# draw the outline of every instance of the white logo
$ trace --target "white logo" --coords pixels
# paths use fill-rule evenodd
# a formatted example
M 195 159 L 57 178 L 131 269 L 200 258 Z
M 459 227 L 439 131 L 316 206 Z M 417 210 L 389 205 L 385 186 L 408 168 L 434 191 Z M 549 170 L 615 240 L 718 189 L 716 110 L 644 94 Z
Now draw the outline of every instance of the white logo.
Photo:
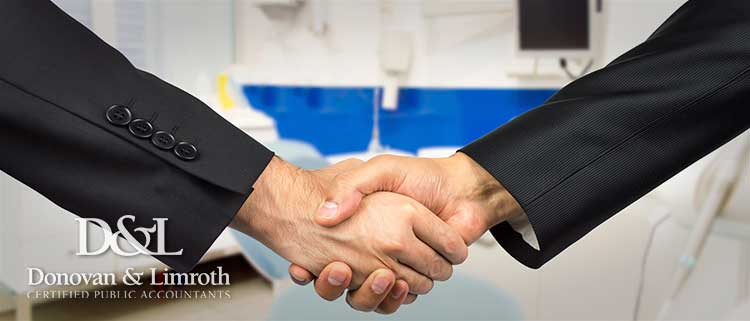
M 117 226 L 118 231 L 113 233 L 110 227 L 105 221 L 95 218 L 76 218 L 79 224 L 79 246 L 76 255 L 83 256 L 91 256 L 100 255 L 110 249 L 120 256 L 134 256 L 139 254 L 173 256 L 182 255 L 183 248 L 176 252 L 166 252 L 165 245 L 165 224 L 168 218 L 154 218 L 155 224 L 150 228 L 140 227 L 133 230 L 142 233 L 145 238 L 145 244 L 141 244 L 133 235 L 128 232 L 124 225 L 125 218 L 135 223 L 135 217 L 132 215 L 126 215 L 117 220 Z M 104 244 L 95 251 L 89 251 L 88 244 L 88 232 L 87 223 L 91 222 L 98 225 L 104 230 Z M 124 251 L 117 242 L 120 236 L 124 238 L 136 249 L 132 252 Z M 151 242 L 151 235 L 156 231 L 156 251 L 153 252 L 147 249 Z

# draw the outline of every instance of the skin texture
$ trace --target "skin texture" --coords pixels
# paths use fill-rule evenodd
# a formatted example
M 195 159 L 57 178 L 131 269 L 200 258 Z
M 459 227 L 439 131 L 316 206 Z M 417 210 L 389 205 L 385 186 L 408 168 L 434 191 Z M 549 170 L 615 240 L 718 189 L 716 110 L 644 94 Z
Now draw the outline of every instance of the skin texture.
M 500 183 L 485 170 L 465 154 L 459 152 L 448 158 L 429 159 L 386 155 L 376 157 L 360 166 L 355 167 L 334 177 L 333 185 L 326 197 L 327 201 L 339 204 L 336 215 L 332 217 L 316 216 L 316 222 L 323 226 L 333 227 L 353 216 L 364 196 L 380 191 L 394 192 L 415 199 L 436 214 L 462 235 L 467 244 L 471 244 L 493 226 L 522 213 L 520 206 Z
M 326 201 L 338 205 L 333 212 L 330 207 L 322 207 L 315 219 L 319 225 L 333 227 L 356 215 L 356 210 L 366 196 L 381 191 L 390 191 L 411 197 L 423 204 L 459 233 L 467 244 L 471 244 L 493 226 L 517 215 L 521 215 L 523 211 L 520 206 L 500 183 L 469 157 L 459 152 L 449 158 L 431 159 L 391 156 L 380 156 L 341 173 L 333 179 L 333 185 L 326 197 Z M 363 288 L 348 296 L 348 302 L 357 301 L 360 306 L 368 304 L 378 304 L 364 299 L 367 288 Z M 289 273 L 300 280 L 312 279 L 312 275 L 299 266 L 291 265 Z M 348 273 L 346 267 L 339 263 L 333 263 L 325 268 L 326 273 Z M 320 293 L 330 299 L 332 293 L 343 294 L 326 288 L 330 292 Z M 409 296 L 403 303 L 411 303 L 417 296 Z M 387 313 L 393 309 L 393 303 L 389 303 Z
M 452 272 L 452 265 L 465 261 L 468 251 L 460 235 L 418 202 L 399 194 L 386 192 L 376 193 L 362 199 L 353 218 L 331 228 L 322 227 L 314 222 L 315 213 L 321 206 L 335 176 L 359 163 L 355 161 L 345 162 L 320 171 L 308 171 L 297 168 L 275 157 L 254 185 L 254 191 L 238 213 L 232 223 L 232 227 L 260 241 L 280 255 L 315 275 L 320 277 L 325 266 L 332 262 L 342 262 L 352 268 L 344 279 L 350 288 L 359 288 L 364 283 L 371 282 L 370 290 L 380 289 L 376 297 L 385 297 L 396 283 L 396 278 L 406 281 L 411 292 L 422 294 L 429 292 L 435 280 L 447 280 Z M 366 309 L 354 302 L 354 308 Z
M 363 311 L 373 311 L 383 314 L 390 314 L 396 312 L 402 304 L 409 304 L 416 301 L 417 295 L 409 293 L 409 285 L 404 280 L 397 280 L 396 284 L 391 290 L 391 292 L 380 301 L 370 299 L 377 296 L 371 288 L 371 284 L 366 281 L 359 289 L 348 291 L 346 299 L 348 304 L 354 308 L 358 308 Z M 351 270 L 347 265 L 341 262 L 333 262 L 326 266 L 317 279 L 306 270 L 296 265 L 291 265 L 289 271 L 291 278 L 299 285 L 305 285 L 314 281 L 314 286 L 315 290 L 321 298 L 330 301 L 338 299 L 347 289 L 350 283 L 346 283 L 339 285 L 334 285 L 328 282 L 328 275 L 335 273 L 340 273 L 346 277 L 350 278 Z M 389 270 L 382 269 L 372 273 L 378 273 L 384 277 L 389 277 L 394 274 Z

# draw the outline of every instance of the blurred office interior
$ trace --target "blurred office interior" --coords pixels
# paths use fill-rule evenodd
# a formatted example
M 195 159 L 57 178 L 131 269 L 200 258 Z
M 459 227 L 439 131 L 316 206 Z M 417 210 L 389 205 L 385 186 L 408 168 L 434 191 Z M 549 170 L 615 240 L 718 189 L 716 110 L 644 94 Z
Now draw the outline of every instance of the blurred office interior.
M 351 157 L 365 159 L 384 153 L 434 157 L 449 155 L 464 145 L 543 102 L 566 84 L 601 67 L 647 38 L 684 0 L 215 0 L 53 0 L 56 4 L 126 55 L 133 64 L 160 77 L 201 99 L 217 112 L 291 162 L 311 169 Z M 527 269 L 504 252 L 488 234 L 471 248 L 469 261 L 458 267 L 453 280 L 437 283 L 434 292 L 391 316 L 351 312 L 343 299 L 330 303 L 316 297 L 312 288 L 292 286 L 286 273 L 286 262 L 253 240 L 227 230 L 204 257 L 202 269 L 220 265 L 232 273 L 231 300 L 32 300 L 23 298 L 30 291 L 25 268 L 33 266 L 61 272 L 120 272 L 127 267 L 163 268 L 162 264 L 147 256 L 121 257 L 111 254 L 83 258 L 74 255 L 79 234 L 73 216 L 7 175 L 0 173 L 0 308 L 0 320 L 13 320 L 18 314 L 40 320 L 99 320 L 188 319 L 225 320 L 492 319 L 559 320 L 750 319 L 750 200 L 750 161 L 747 156 L 750 137 L 746 134 L 702 160 L 629 207 L 539 270 Z M 705 195 L 726 195 L 728 201 L 711 213 L 704 211 Z M 686 247 L 703 233 L 695 261 L 684 261 L 693 252 Z M 722 189 L 715 177 L 731 177 L 731 188 Z

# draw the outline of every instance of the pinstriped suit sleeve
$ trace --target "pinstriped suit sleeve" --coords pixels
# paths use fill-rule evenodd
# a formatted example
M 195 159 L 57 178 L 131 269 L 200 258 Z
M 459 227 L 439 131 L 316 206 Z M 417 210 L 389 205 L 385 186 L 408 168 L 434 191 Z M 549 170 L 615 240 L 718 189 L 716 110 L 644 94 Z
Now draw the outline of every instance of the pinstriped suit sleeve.
M 507 222 L 490 229 L 496 239 L 511 255 L 529 267 L 538 268 L 616 213 L 694 162 L 748 129 L 750 121 L 750 3 L 744 0 L 691 0 L 678 10 L 644 42 L 601 69 L 568 85 L 542 105 L 526 113 L 467 146 L 462 150 L 480 164 L 505 186 L 525 211 L 539 243 L 539 250 L 532 249 Z

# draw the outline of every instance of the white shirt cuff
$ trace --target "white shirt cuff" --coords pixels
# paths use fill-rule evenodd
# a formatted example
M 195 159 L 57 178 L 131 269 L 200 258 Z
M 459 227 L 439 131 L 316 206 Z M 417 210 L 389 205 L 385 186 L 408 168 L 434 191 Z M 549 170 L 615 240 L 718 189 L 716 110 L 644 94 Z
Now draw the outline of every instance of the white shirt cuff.
M 527 215 L 524 213 L 513 218 L 506 220 L 516 232 L 520 234 L 525 242 L 538 251 L 540 249 L 538 241 L 535 233 L 528 219 Z

